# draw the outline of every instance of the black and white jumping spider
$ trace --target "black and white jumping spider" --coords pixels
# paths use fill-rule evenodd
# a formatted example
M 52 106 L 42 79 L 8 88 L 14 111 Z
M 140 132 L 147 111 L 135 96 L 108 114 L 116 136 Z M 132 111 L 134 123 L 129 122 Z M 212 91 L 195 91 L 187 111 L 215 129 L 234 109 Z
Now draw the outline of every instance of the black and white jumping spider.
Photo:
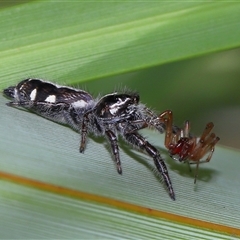
M 88 93 L 82 90 L 69 87 L 55 85 L 55 84 L 38 79 L 30 79 L 30 78 L 20 82 L 17 86 L 8 87 L 4 92 L 6 96 L 13 99 L 13 102 L 9 102 L 7 105 L 17 107 L 22 107 L 30 110 L 50 120 L 68 125 L 81 133 L 80 153 L 83 153 L 85 148 L 87 135 L 90 132 L 97 136 L 103 135 L 109 140 L 116 165 L 118 173 L 121 174 L 122 170 L 119 154 L 119 149 L 117 140 L 118 134 L 128 143 L 146 151 L 149 156 L 153 158 L 154 163 L 158 171 L 161 174 L 170 196 L 175 201 L 175 196 L 165 163 L 157 149 L 146 140 L 143 136 L 139 134 L 138 130 L 148 127 L 156 129 L 162 134 L 165 130 L 165 123 L 151 110 L 139 102 L 139 95 L 135 93 L 127 93 L 129 92 L 120 93 L 116 92 L 106 95 L 99 99 L 95 99 Z

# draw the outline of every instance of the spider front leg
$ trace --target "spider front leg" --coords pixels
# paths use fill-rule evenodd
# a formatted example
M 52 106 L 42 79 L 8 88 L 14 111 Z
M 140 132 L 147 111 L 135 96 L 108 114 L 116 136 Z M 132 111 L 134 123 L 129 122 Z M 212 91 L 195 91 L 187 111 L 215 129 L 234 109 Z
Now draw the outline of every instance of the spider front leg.
M 164 133 L 165 131 L 165 125 L 164 121 L 157 116 L 153 111 L 148 108 L 145 108 L 145 112 L 146 112 L 148 117 L 149 118 L 145 119 L 146 127 L 154 128 L 155 129 L 161 133 Z
M 129 132 L 131 133 L 126 132 L 124 135 L 126 141 L 133 145 L 138 147 L 141 149 L 145 150 L 148 154 L 148 155 L 152 157 L 154 161 L 154 163 L 158 171 L 162 176 L 166 186 L 167 186 L 168 191 L 171 198 L 171 199 L 175 200 L 175 196 L 171 181 L 169 176 L 167 168 L 157 149 L 153 146 L 147 141 L 145 140 L 143 136 L 136 132 Z
M 105 132 L 111 144 L 112 151 L 114 156 L 114 159 L 116 163 L 118 173 L 121 174 L 122 174 L 122 170 L 121 165 L 119 154 L 119 149 L 117 141 L 117 137 L 116 136 L 112 131 L 108 130 Z

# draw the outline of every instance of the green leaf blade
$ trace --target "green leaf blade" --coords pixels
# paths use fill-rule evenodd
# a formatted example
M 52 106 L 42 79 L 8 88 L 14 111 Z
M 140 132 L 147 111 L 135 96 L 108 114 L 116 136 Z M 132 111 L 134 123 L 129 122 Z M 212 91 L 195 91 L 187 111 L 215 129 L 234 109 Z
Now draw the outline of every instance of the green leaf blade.
M 73 4 L 44 2 L 34 3 L 14 8 L 2 10 L 2 18 L 6 19 L 6 15 L 11 13 L 14 17 L 17 11 L 22 17 L 17 33 L 18 38 L 12 40 L 11 24 L 16 24 L 17 20 L 15 19 L 3 28 L 2 34 L 6 40 L 2 45 L 2 71 L 1 80 L 10 75 L 14 78 L 18 78 L 20 71 L 28 75 L 51 76 L 69 83 L 98 78 L 131 71 L 212 52 L 240 46 L 240 34 L 238 30 L 239 14 L 240 5 L 235 3 L 187 3 L 178 5 L 154 3 L 140 3 L 135 7 L 135 3 L 109 4 L 95 5 L 84 3 L 82 5 L 78 3 Z M 56 14 L 52 14 L 49 10 L 53 4 L 56 9 Z M 32 17 L 32 12 L 36 13 L 36 18 Z M 101 5 L 101 12 L 96 11 Z M 67 16 L 72 12 L 71 17 L 60 17 Z M 38 16 L 42 18 L 40 22 Z
M 231 2 L 173 2 L 144 3 L 140 2 L 96 3 L 41 1 L 24 4 L 0 9 L 1 34 L 0 55 L 1 59 L 0 88 L 8 87 L 27 77 L 36 77 L 55 81 L 64 84 L 73 84 L 154 66 L 240 46 L 239 18 L 240 4 Z M 0 150 L 1 154 L 0 169 L 2 171 L 56 185 L 119 200 L 153 209 L 213 223 L 222 224 L 239 230 L 240 214 L 239 203 L 239 181 L 239 152 L 218 145 L 210 163 L 201 166 L 197 186 L 193 185 L 193 173 L 189 173 L 186 166 L 175 163 L 168 157 L 163 145 L 163 137 L 147 131 L 146 135 L 155 146 L 161 149 L 166 160 L 177 197 L 176 202 L 171 201 L 159 180 L 153 173 L 153 165 L 148 157 L 121 144 L 121 157 L 124 169 L 123 176 L 118 175 L 103 139 L 90 139 L 86 153 L 82 156 L 78 153 L 79 135 L 68 128 L 55 124 L 32 114 L 5 106 L 6 101 L 0 96 Z M 53 194 L 2 181 L 0 193 L 0 212 L 3 217 L 0 221 L 0 237 L 5 238 L 58 238 L 77 237 L 91 238 L 95 237 L 112 239 L 126 237 L 134 239 L 158 239 L 163 236 L 174 239 L 196 238 L 207 239 L 218 238 L 231 239 L 235 237 L 234 229 L 227 237 L 219 228 L 220 234 L 166 221 L 161 219 L 121 210 L 95 203 Z M 165 101 L 168 109 L 172 100 L 168 100 L 170 94 L 176 96 L 177 108 L 182 113 L 184 109 L 179 106 L 181 94 L 185 96 L 184 106 L 201 107 L 199 114 L 217 97 L 222 90 L 215 91 L 216 85 L 214 81 L 208 90 L 215 93 L 206 96 L 205 90 L 208 82 L 197 79 L 198 84 L 194 85 L 196 91 L 192 91 L 192 81 L 169 82 L 168 86 L 164 88 L 162 74 L 158 79 L 153 71 L 152 79 L 162 80 L 159 85 L 152 83 L 149 92 L 158 109 Z M 109 84 L 103 84 L 99 81 L 92 81 L 96 88 L 105 90 Z M 145 79 L 139 82 L 143 83 L 142 92 L 147 94 L 149 86 L 144 85 L 149 78 L 149 74 Z M 197 100 L 199 104 L 191 102 L 195 95 L 199 95 Z M 194 68 L 188 79 L 195 78 Z M 226 87 L 222 85 L 225 91 L 230 81 L 226 81 Z M 231 64 L 231 60 L 222 62 Z M 203 105 L 202 96 L 206 97 Z M 222 103 L 227 101 L 222 97 Z

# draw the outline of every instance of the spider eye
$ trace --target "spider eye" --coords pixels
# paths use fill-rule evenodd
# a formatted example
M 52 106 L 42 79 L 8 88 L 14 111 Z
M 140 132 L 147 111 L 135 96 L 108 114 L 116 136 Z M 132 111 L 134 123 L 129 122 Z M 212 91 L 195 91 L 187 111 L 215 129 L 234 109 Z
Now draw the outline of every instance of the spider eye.
M 139 95 L 135 95 L 133 99 L 134 103 L 137 104 L 138 104 L 140 99 Z
M 129 100 L 131 101 L 131 104 L 138 104 L 140 99 L 139 95 L 135 93 L 129 96 Z

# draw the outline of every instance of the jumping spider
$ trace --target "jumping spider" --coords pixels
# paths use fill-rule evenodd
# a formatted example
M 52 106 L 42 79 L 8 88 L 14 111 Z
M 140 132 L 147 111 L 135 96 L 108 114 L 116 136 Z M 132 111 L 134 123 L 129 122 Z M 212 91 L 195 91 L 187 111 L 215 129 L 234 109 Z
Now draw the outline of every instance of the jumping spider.
M 196 164 L 196 168 L 195 177 L 194 183 L 195 183 L 198 175 L 198 170 L 200 162 L 201 163 L 209 162 L 213 154 L 215 145 L 221 139 L 211 132 L 214 126 L 213 122 L 209 122 L 206 126 L 200 138 L 194 137 L 190 135 L 190 125 L 189 121 L 186 121 L 183 129 L 178 128 L 173 126 L 173 116 L 172 111 L 168 110 L 159 115 L 160 121 L 164 122 L 166 127 L 165 138 L 165 145 L 168 150 L 170 155 L 172 158 L 181 162 L 187 162 L 190 164 Z M 206 159 L 201 161 L 201 160 L 207 153 L 208 155 Z
M 32 111 L 46 118 L 56 122 L 66 124 L 81 133 L 80 153 L 84 152 L 88 133 L 92 133 L 97 136 L 105 136 L 110 143 L 115 163 L 116 163 L 118 173 L 122 175 L 122 169 L 119 155 L 118 138 L 118 134 L 128 143 L 141 149 L 145 150 L 148 155 L 153 158 L 154 163 L 158 171 L 161 175 L 167 188 L 170 197 L 175 201 L 175 196 L 165 163 L 157 149 L 146 140 L 143 136 L 139 134 L 138 130 L 145 128 L 153 128 L 162 133 L 165 131 L 165 122 L 160 120 L 157 115 L 143 104 L 139 102 L 139 95 L 136 93 L 126 92 L 120 93 L 116 92 L 106 95 L 99 99 L 95 99 L 88 93 L 82 90 L 64 86 L 60 86 L 38 79 L 33 79 L 29 78 L 20 82 L 15 86 L 11 86 L 4 90 L 5 95 L 14 100 L 6 105 L 16 107 L 22 107 Z M 167 122 L 168 130 L 170 125 Z

